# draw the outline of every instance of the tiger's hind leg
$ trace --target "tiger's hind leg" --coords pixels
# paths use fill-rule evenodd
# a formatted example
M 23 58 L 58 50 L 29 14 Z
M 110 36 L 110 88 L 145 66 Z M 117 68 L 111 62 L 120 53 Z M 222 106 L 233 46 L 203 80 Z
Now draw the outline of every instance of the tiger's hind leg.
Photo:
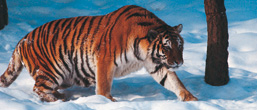
M 65 101 L 65 95 L 60 93 L 57 91 L 58 87 L 58 84 L 57 84 L 45 75 L 41 73 L 43 72 L 41 71 L 40 75 L 36 76 L 36 82 L 34 86 L 33 91 L 38 94 L 38 95 L 42 101 L 51 102 L 58 101 L 56 100 L 61 99 L 63 101 Z

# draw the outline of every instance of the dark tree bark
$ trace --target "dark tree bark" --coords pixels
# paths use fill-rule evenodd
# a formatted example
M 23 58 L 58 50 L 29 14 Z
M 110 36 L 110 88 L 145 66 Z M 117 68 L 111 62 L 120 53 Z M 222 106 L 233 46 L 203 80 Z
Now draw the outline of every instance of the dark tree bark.
M 207 21 L 208 38 L 207 53 L 206 65 L 205 72 L 205 82 L 211 85 L 218 86 L 224 85 L 228 83 L 229 79 L 228 68 L 228 61 L 227 63 L 228 57 L 228 26 L 226 14 L 226 10 L 224 4 L 224 0 L 204 0 L 204 4 L 206 17 Z
M 7 7 L 6 0 L 0 0 L 0 30 L 4 28 L 8 23 L 8 16 Z

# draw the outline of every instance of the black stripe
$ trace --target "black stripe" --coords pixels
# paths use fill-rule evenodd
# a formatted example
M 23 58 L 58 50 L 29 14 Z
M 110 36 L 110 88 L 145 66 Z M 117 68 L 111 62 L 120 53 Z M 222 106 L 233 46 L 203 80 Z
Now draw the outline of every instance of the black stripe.
M 54 62 L 61 71 L 62 72 L 57 71 L 61 74 L 59 74 L 62 78 L 63 80 L 64 78 L 63 74 L 64 72 L 61 67 L 59 63 L 58 61 L 57 63 L 56 56 L 52 53 L 54 53 L 53 50 L 50 50 L 50 54 L 52 57 L 54 61 Z M 54 48 L 55 46 L 50 44 L 50 48 Z M 56 70 L 57 70 L 57 69 L 56 68 Z
M 132 17 L 141 17 L 146 15 L 144 14 L 138 13 L 134 13 L 132 14 L 126 18 L 126 20 L 130 19 Z
M 154 53 L 156 46 L 156 42 L 155 42 L 152 48 L 153 48 L 151 55 L 153 63 L 159 64 L 160 62 L 160 60 L 154 57 Z
M 108 21 L 106 22 L 106 26 L 108 26 L 110 22 L 111 18 L 112 16 L 113 18 L 113 15 L 117 13 L 119 10 L 119 9 L 105 16 L 106 17 L 108 17 Z
M 78 60 L 81 60 L 77 58 L 79 58 L 78 55 L 78 51 L 74 52 L 76 53 L 74 60 L 75 65 L 74 63 L 75 67 L 76 73 L 79 74 L 79 78 L 82 78 L 80 71 L 79 73 L 78 64 L 79 66 Z M 91 77 L 85 70 L 81 64 L 81 68 L 83 73 L 86 77 Z M 83 61 L 82 60 L 82 62 L 83 62 Z
M 138 43 L 139 38 L 136 38 L 134 42 L 134 54 L 137 59 L 142 61 L 141 57 L 140 59 L 140 54 L 138 49 L 139 47 L 138 48 L 139 43 L 138 45 L 139 41 Z
M 40 26 L 38 33 L 36 38 L 38 38 L 36 42 L 38 43 L 36 43 L 38 48 L 39 48 L 40 52 L 41 56 L 42 54 L 42 52 L 43 50 L 40 45 L 39 41 L 43 42 L 42 41 L 41 39 L 41 35 L 43 27 L 44 26 Z M 34 36 L 34 35 L 33 34 L 33 36 Z
M 68 30 L 67 29 L 71 30 L 71 25 L 74 20 L 75 19 L 69 19 L 69 24 L 66 26 L 64 30 Z
M 71 31 L 70 28 L 67 33 L 66 31 L 67 35 L 66 33 L 63 40 L 64 42 L 63 46 L 64 44 L 64 53 L 66 54 L 67 51 L 68 53 L 68 48 L 67 50 L 68 47 L 67 46 L 68 42 L 67 44 L 67 39 Z
M 157 49 L 156 56 L 160 58 L 161 57 L 159 53 L 160 45 L 159 43 L 157 46 Z
M 55 32 L 52 40 L 52 43 L 54 51 L 55 56 L 56 54 L 57 51 L 56 50 L 57 47 L 55 46 L 57 43 L 58 39 L 59 35 L 58 37 L 59 32 L 59 28 L 56 32 L 56 34 Z
M 85 26 L 86 22 L 87 24 L 88 17 L 83 18 L 85 19 L 82 24 L 79 32 L 79 37 L 81 35 L 83 30 L 84 30 Z M 77 41 L 79 38 L 78 36 Z
M 104 36 L 103 34 L 100 39 L 100 41 L 97 47 L 97 51 L 99 52 L 100 51 L 100 47 L 102 42 L 102 40 Z M 93 54 L 94 56 L 95 52 L 94 50 Z
M 41 26 L 40 28 L 36 28 L 32 33 L 32 36 L 30 37 L 35 38 L 35 36 L 36 38 L 35 33 L 38 29 L 38 34 L 41 30 Z M 24 36 L 26 37 L 25 40 L 28 36 L 28 35 Z
M 99 28 L 100 24 L 101 26 L 102 18 L 103 20 L 104 16 L 99 16 L 101 17 L 99 21 L 98 22 L 97 27 L 96 27 L 92 36 L 90 47 L 94 47 L 92 46 L 94 42 L 95 34 L 98 32 Z M 92 52 L 92 48 L 90 48 L 90 52 Z M 95 50 L 93 53 L 93 57 L 95 52 Z M 93 61 L 94 63 L 94 58 Z M 101 38 L 102 40 L 102 37 Z
M 93 23 L 96 17 L 94 16 L 93 16 L 90 21 L 90 23 L 88 27 L 87 34 L 90 34 L 90 32 L 92 28 Z
M 70 19 L 70 18 L 66 18 L 65 20 L 64 18 L 64 21 L 61 26 L 62 30 L 65 26 L 67 21 L 68 22 Z
M 78 62 L 77 55 L 74 56 L 76 57 L 72 60 L 74 61 L 75 69 L 76 74 L 79 79 L 83 79 L 83 77 L 79 71 L 78 66 Z M 77 52 L 76 51 L 76 53 L 77 53 Z
M 51 80 L 46 76 L 42 75 L 38 75 L 37 77 L 36 75 L 36 81 L 39 79 L 45 80 L 48 81 L 48 80 L 52 83 L 53 83 L 52 80 Z
M 41 35 L 42 41 L 44 43 L 41 44 L 43 49 L 43 51 L 42 51 L 46 57 L 47 58 L 49 58 L 50 57 L 48 53 L 47 46 L 47 42 L 49 42 L 45 39 L 47 38 L 49 34 L 48 35 L 48 31 L 49 30 L 45 29 L 49 27 L 46 27 L 50 25 L 49 24 L 45 24 L 45 27 L 43 28 L 43 32 L 42 37 Z
M 74 50 L 75 46 L 74 48 L 75 41 L 75 37 L 77 36 L 77 30 L 75 30 L 75 31 L 72 38 L 71 43 L 71 53 L 70 53 L 72 57 L 73 55 Z
M 92 37 L 90 47 L 92 47 L 94 41 L 95 35 L 98 31 L 99 29 L 100 24 L 101 26 L 102 19 L 105 17 L 103 16 L 102 15 L 98 23 L 96 28 L 95 29 L 93 35 L 92 33 Z M 90 53 L 92 50 L 92 48 L 90 48 Z
M 23 41 L 22 40 L 27 38 L 30 33 L 27 34 L 27 35 L 22 38 L 19 42 Z M 38 29 L 37 27 L 36 29 L 32 30 L 34 31 Z
M 39 85 L 36 85 L 36 87 L 44 87 L 42 88 L 47 89 L 53 91 L 54 89 L 48 86 L 44 83 L 40 83 Z
M 88 28 L 86 36 L 84 36 L 84 38 L 83 38 L 83 42 L 86 41 L 84 40 L 85 39 L 85 37 L 87 38 L 90 33 L 91 30 L 92 28 L 93 23 L 96 18 L 95 16 L 91 17 L 91 20 L 89 21 L 89 26 L 87 27 Z M 93 40 L 93 38 L 92 39 Z M 93 36 L 92 36 L 93 37 Z M 91 41 L 92 42 L 92 41 Z M 92 44 L 92 43 L 91 43 Z M 90 51 L 91 51 L 91 50 Z
M 53 29 L 54 33 L 55 32 L 59 24 L 62 20 L 59 20 L 55 21 L 56 23 Z M 58 30 L 59 30 L 59 29 L 58 28 Z
M 127 52 L 128 40 L 129 37 L 126 37 L 125 46 L 125 51 L 124 53 L 125 55 L 124 54 L 125 58 L 126 63 L 128 63 L 127 54 Z
M 105 33 L 104 36 L 104 41 L 105 47 L 106 47 L 107 43 L 106 45 L 107 40 L 106 42 L 107 38 L 106 40 L 107 36 L 108 31 L 109 33 L 110 28 L 110 26 Z M 106 50 L 107 48 L 105 48 L 105 53 L 106 55 Z M 101 45 L 100 43 L 99 46 Z M 110 40 L 110 39 L 109 38 L 109 40 Z M 101 42 L 101 41 L 100 40 L 100 42 Z M 110 46 L 109 47 L 110 49 Z M 100 51 L 100 50 L 99 49 L 99 51 Z
M 88 36 L 84 35 L 81 43 L 80 52 L 81 55 L 80 56 L 81 59 L 80 60 L 82 61 L 81 65 L 82 71 L 84 74 L 88 74 L 87 73 L 84 67 L 84 61 L 85 63 L 84 56 L 84 52 L 87 51 L 87 50 L 84 49 L 84 47 L 88 48 L 86 47 L 88 46 L 84 46 L 87 44 L 83 42 L 87 41 L 87 37 Z M 87 52 L 86 52 L 86 56 L 87 56 Z
M 94 79 L 94 76 L 90 76 L 87 72 L 84 67 L 84 55 L 83 57 L 84 53 L 83 54 L 84 50 L 84 47 L 81 47 L 80 50 L 80 60 L 82 61 L 81 65 L 82 71 L 83 72 L 85 76 L 90 77 Z M 94 74 L 93 73 L 93 75 L 94 75 Z
M 153 49 L 151 55 L 151 56 L 153 63 L 160 64 L 161 63 L 160 59 L 158 59 L 154 57 L 154 53 L 156 48 L 156 45 L 157 41 L 155 41 L 153 46 L 152 49 Z
M 55 21 L 51 21 L 51 23 L 50 21 L 47 29 L 48 33 L 50 32 L 50 28 L 51 28 L 54 22 Z M 52 33 L 53 33 L 53 32 L 52 31 Z
M 116 61 L 116 47 L 115 47 L 114 51 L 113 55 L 114 53 L 114 62 L 115 66 L 119 66 L 118 65 Z
M 127 55 L 126 51 L 127 51 L 125 48 L 124 54 L 126 63 L 128 63 Z M 127 41 L 126 40 L 126 42 L 127 42 Z
M 167 78 L 167 73 L 160 82 L 161 85 L 164 86 L 164 84 Z
M 53 80 L 55 84 L 59 85 L 59 84 L 55 77 L 54 77 L 48 73 L 44 71 L 42 71 L 46 74 L 44 75 L 47 75 Z
M 97 27 L 95 29 L 93 34 L 92 35 L 93 38 L 92 37 L 91 44 L 92 44 L 94 36 L 96 36 L 94 35 L 98 32 L 99 28 L 100 24 L 101 26 L 102 18 L 103 20 L 104 16 L 99 16 L 101 17 L 99 21 L 98 22 Z M 90 46 L 92 47 L 92 45 Z
M 80 40 L 81 41 L 83 42 L 80 44 L 83 44 L 84 40 L 84 38 L 80 39 L 82 36 L 83 31 L 85 27 L 86 22 L 87 24 L 88 17 L 84 17 L 83 19 L 85 19 L 82 24 L 79 30 L 78 36 L 76 40 L 77 41 L 76 44 L 78 44 Z M 83 40 L 82 41 L 82 39 L 83 39 Z
M 31 51 L 33 51 L 29 48 L 34 46 L 32 45 L 33 43 L 33 39 L 29 39 L 33 37 L 30 37 L 32 36 L 28 37 L 26 42 L 27 46 L 26 50 L 27 52 L 26 51 L 28 58 L 27 59 L 28 63 L 29 67 L 28 65 L 29 69 L 29 72 L 33 72 L 32 71 L 31 63 L 33 66 L 33 62 L 30 62 L 29 59 L 31 59 L 31 61 L 35 61 L 34 57 L 33 56 Z M 13 64 L 13 66 L 14 66 L 14 65 Z
M 95 75 L 94 71 L 92 70 L 89 63 L 88 54 L 88 49 L 86 45 L 86 63 L 88 68 L 91 73 Z
M 134 42 L 134 54 L 137 59 L 143 61 L 143 60 L 144 59 L 140 58 L 139 45 L 140 41 L 144 39 L 147 39 L 147 37 L 139 38 L 137 37 Z
M 137 24 L 137 25 L 144 26 L 148 26 L 155 25 L 151 22 L 140 22 L 138 23 Z
M 158 70 L 162 68 L 164 66 L 161 64 L 156 66 L 155 65 L 155 70 L 149 74 L 155 74 Z
M 68 65 L 65 61 L 64 57 L 63 56 L 62 50 L 62 46 L 59 46 L 59 55 L 60 59 L 63 63 L 66 69 L 70 72 L 71 72 L 71 71 Z
M 48 54 L 44 53 L 48 50 L 45 48 L 45 44 L 46 44 L 44 39 L 46 31 L 45 33 L 45 26 L 47 25 L 44 25 L 40 38 L 41 38 L 40 42 L 41 40 L 40 45 L 41 47 L 40 48 L 41 54 L 45 56 L 43 57 L 50 57 L 46 55 Z
M 39 35 L 40 41 L 39 39 L 40 43 L 38 44 L 40 44 L 39 48 L 40 47 L 41 54 L 45 56 L 43 57 L 47 57 L 44 52 L 45 51 L 44 48 L 44 43 L 45 45 L 43 38 L 44 40 L 45 32 L 45 28 L 46 24 L 45 23 L 42 27 L 42 30 L 40 31 L 41 33 Z
M 77 19 L 76 19 L 74 24 L 73 27 L 76 28 L 77 24 L 84 18 L 82 17 L 77 17 Z
M 152 30 L 155 30 L 159 33 L 161 33 L 166 30 L 169 29 L 170 29 L 168 25 L 164 24 L 162 25 L 157 27 Z
M 24 53 L 22 54 L 25 60 L 26 58 L 29 69 L 31 66 L 30 61 L 29 63 L 28 58 L 27 54 L 28 56 L 27 52 L 28 54 L 27 50 L 28 50 L 26 45 L 25 47 L 25 42 L 27 44 L 24 40 L 23 45 L 23 51 L 20 51 Z
M 50 40 L 48 40 L 49 36 L 49 30 L 51 27 L 50 28 L 51 23 L 48 23 L 47 28 L 46 26 L 47 30 L 46 29 L 44 33 L 46 34 L 42 37 L 44 37 L 44 43 L 43 41 L 44 44 L 45 52 L 49 58 L 50 56 L 48 50 L 50 48 L 47 48 L 47 45 Z
M 54 21 L 51 22 L 47 24 L 49 24 L 46 31 L 47 31 L 45 36 L 44 37 L 44 41 L 45 47 L 46 47 L 48 46 L 46 45 L 50 42 L 51 44 L 51 40 L 49 40 L 49 34 L 51 38 L 52 37 L 54 37 L 50 34 L 53 34 L 49 32 L 52 30 L 50 30 Z M 49 48 L 46 48 L 46 49 L 47 51 L 46 51 L 48 56 L 50 57 L 50 55 L 48 51 L 50 50 L 50 51 L 53 49 Z M 46 44 L 46 42 L 47 42 L 47 43 Z

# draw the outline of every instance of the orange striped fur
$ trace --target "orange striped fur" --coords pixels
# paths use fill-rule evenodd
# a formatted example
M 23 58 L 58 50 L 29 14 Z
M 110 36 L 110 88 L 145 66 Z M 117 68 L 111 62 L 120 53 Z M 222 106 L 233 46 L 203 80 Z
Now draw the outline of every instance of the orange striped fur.
M 197 100 L 190 92 L 188 92 L 178 78 L 172 76 L 172 72 L 167 69 L 172 68 L 176 68 L 183 64 L 183 39 L 179 34 L 183 25 L 172 27 L 168 25 L 149 11 L 141 7 L 133 5 L 129 5 L 103 16 L 82 16 L 78 17 L 61 19 L 49 22 L 35 29 L 20 40 L 15 49 L 11 60 L 7 69 L 1 77 L 0 82 L 0 86 L 7 87 L 15 80 L 24 65 L 36 82 L 33 90 L 37 93 L 42 100 L 47 101 L 53 101 L 66 98 L 56 90 L 66 88 L 75 85 L 86 87 L 96 84 L 96 94 L 102 95 L 114 101 L 116 100 L 110 95 L 113 78 L 125 75 L 141 68 L 145 67 L 154 78 L 158 82 L 166 88 L 176 93 L 178 97 L 182 97 L 182 100 L 186 99 L 186 101 Z M 175 92 L 178 88 L 179 92 Z M 169 83 L 173 81 L 175 83 Z

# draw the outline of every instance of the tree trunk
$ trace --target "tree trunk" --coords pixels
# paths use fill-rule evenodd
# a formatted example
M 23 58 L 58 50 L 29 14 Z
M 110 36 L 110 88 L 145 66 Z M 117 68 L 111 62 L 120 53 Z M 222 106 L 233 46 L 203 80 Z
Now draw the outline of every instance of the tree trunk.
M 7 7 L 6 0 L 0 0 L 0 30 L 4 28 L 6 24 L 7 26 L 8 23 L 8 16 Z
M 228 28 L 227 24 L 226 10 L 224 4 L 224 0 L 204 0 L 205 11 L 207 22 L 208 37 L 207 54 L 206 64 L 205 73 L 205 82 L 211 85 L 218 86 L 224 85 L 228 83 L 229 79 L 228 68 L 228 64 L 227 59 L 228 61 Z

